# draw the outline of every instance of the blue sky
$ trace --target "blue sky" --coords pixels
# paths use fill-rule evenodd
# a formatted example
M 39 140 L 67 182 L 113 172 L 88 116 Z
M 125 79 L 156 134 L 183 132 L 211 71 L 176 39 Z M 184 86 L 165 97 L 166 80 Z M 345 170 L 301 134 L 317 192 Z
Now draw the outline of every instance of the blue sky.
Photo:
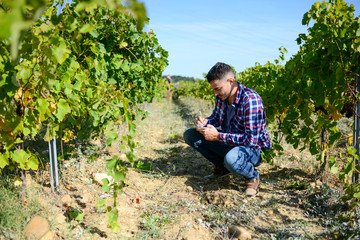
M 218 61 L 224 62 L 234 66 L 236 71 L 240 72 L 249 67 L 255 66 L 255 62 L 263 64 L 269 61 L 273 62 L 279 55 L 279 47 L 283 46 L 289 51 L 285 58 L 288 59 L 299 50 L 295 40 L 300 33 L 307 33 L 307 27 L 301 24 L 304 13 L 308 11 L 315 1 L 305 0 L 254 0 L 250 1 L 238 0 L 183 0 L 179 1 L 173 0 L 143 0 L 150 21 L 145 30 L 153 29 L 162 47 L 169 52 L 169 66 L 165 69 L 164 74 L 188 76 L 203 79 L 203 73 L 207 73 L 210 68 Z M 360 14 L 360 0 L 349 0 L 345 2 L 354 4 L 356 17 Z

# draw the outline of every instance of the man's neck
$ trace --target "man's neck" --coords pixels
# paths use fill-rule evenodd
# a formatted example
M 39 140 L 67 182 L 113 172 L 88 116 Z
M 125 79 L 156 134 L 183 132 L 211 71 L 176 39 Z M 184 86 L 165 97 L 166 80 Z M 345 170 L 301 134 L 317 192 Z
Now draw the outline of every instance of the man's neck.
M 235 80 L 231 88 L 231 92 L 229 98 L 227 100 L 229 104 L 232 104 L 236 96 L 238 88 L 238 84 Z

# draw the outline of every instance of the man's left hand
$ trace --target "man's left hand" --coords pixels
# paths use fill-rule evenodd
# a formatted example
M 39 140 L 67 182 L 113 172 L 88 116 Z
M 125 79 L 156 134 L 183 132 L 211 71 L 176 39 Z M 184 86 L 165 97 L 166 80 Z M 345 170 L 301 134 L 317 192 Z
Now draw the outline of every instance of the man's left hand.
M 219 133 L 215 127 L 209 124 L 208 124 L 206 128 L 198 129 L 196 130 L 198 131 L 203 135 L 206 140 L 211 141 L 219 141 Z

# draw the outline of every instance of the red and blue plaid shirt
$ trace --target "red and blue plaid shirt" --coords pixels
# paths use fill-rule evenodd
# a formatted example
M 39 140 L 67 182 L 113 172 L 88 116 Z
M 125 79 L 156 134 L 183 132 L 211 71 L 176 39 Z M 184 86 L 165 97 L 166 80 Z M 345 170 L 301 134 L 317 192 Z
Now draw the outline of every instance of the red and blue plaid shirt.
M 228 145 L 253 147 L 258 150 L 263 149 L 261 150 L 272 148 L 270 138 L 266 126 L 266 116 L 264 106 L 261 98 L 258 93 L 251 89 L 246 87 L 238 82 L 238 88 L 235 99 L 232 104 L 235 111 L 234 117 L 230 120 L 229 129 L 229 133 L 220 132 L 219 137 L 221 143 Z M 208 119 L 208 123 L 216 127 L 222 126 L 225 119 L 226 111 L 226 102 L 217 97 L 216 96 L 215 107 L 211 116 L 205 119 Z

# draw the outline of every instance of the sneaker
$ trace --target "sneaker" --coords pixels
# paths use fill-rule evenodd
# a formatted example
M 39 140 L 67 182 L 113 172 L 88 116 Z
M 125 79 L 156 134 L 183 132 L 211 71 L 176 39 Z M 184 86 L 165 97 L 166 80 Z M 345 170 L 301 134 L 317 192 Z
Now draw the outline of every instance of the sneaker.
M 252 180 L 248 181 L 245 182 L 246 186 L 245 195 L 250 198 L 255 198 L 258 192 L 258 188 L 260 183 L 260 177 L 258 176 L 257 178 Z

